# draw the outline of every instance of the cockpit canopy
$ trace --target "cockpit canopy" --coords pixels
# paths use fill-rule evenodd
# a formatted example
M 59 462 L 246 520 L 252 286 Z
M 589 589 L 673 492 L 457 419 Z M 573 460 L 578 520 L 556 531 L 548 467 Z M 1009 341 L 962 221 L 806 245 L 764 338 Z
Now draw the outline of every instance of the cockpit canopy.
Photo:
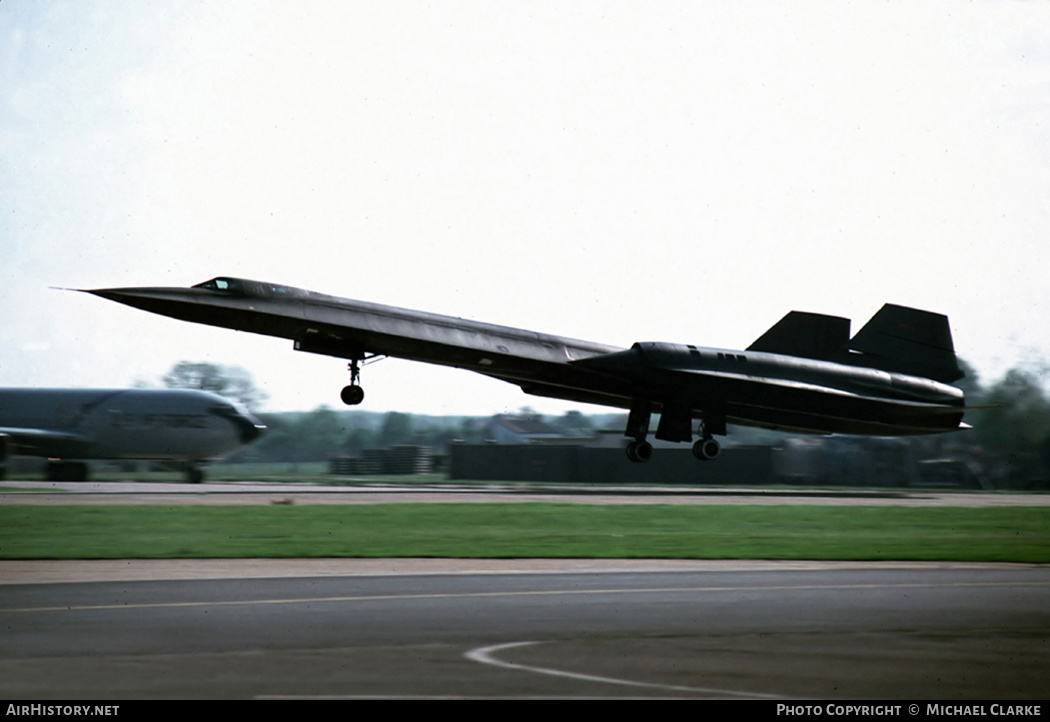
M 220 292 L 233 296 L 246 296 L 258 298 L 271 298 L 276 299 L 290 297 L 304 297 L 310 293 L 300 289 L 268 283 L 228 277 L 217 277 L 192 287 Z
M 200 288 L 228 292 L 236 292 L 241 291 L 243 282 L 239 279 L 223 277 L 218 277 L 208 281 L 194 285 L 193 288 Z

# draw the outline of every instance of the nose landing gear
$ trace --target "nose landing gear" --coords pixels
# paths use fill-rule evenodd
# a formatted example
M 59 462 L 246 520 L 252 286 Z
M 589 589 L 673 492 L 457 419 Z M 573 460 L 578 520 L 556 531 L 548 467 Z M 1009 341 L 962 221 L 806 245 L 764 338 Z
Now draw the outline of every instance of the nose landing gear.
M 376 354 L 364 354 L 352 357 L 347 365 L 351 375 L 351 381 L 350 385 L 346 386 L 341 390 L 340 397 L 344 404 L 352 406 L 360 404 L 363 400 L 365 395 L 364 391 L 359 382 L 360 378 L 360 367 L 368 363 L 383 359 L 386 355 Z
M 364 392 L 362 388 L 359 384 L 360 370 L 360 359 L 354 358 L 349 362 L 348 367 L 351 374 L 351 381 L 350 385 L 346 386 L 341 390 L 340 397 L 344 404 L 349 405 L 358 405 L 364 400 Z

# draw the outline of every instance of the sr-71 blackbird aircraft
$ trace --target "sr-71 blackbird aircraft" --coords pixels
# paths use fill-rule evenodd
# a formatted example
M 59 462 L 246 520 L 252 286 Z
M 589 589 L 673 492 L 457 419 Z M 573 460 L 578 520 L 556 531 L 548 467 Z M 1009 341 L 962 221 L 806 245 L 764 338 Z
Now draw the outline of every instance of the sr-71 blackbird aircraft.
M 654 342 L 636 343 L 627 349 L 434 314 L 340 298 L 287 286 L 222 276 L 188 288 L 146 287 L 84 290 L 100 297 L 177 319 L 294 340 L 294 349 L 348 359 L 351 378 L 341 395 L 345 404 L 359 404 L 364 395 L 358 380 L 362 361 L 385 356 L 462 368 L 518 385 L 528 394 L 629 409 L 627 456 L 637 462 L 648 460 L 653 450 L 647 439 L 652 412 L 661 414 L 655 438 L 675 442 L 693 441 L 692 420 L 700 419 L 693 451 L 698 460 L 715 459 L 728 424 L 819 434 L 902 435 L 937 433 L 963 428 L 964 394 L 949 383 L 961 378 L 946 315 L 887 304 L 851 339 L 849 319 L 792 311 L 743 351 Z
M 12 388 L 0 390 L 0 479 L 7 459 L 13 456 L 49 457 L 48 476 L 49 480 L 82 481 L 87 479 L 86 459 L 135 459 L 159 461 L 184 471 L 189 482 L 202 481 L 201 463 L 230 453 L 258 437 L 265 428 L 259 421 L 224 398 L 203 391 L 166 389 L 57 389 Z

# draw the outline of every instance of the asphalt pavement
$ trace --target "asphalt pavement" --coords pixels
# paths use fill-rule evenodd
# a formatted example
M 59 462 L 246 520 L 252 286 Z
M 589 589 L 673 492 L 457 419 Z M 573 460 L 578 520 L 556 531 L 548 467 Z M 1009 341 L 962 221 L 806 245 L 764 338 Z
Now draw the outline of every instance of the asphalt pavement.
M 447 573 L 437 563 L 431 572 L 0 585 L 0 698 L 13 699 L 258 698 L 561 698 L 680 697 L 703 699 L 889 698 L 894 699 L 1036 699 L 1045 697 L 1050 670 L 1050 568 L 1006 565 L 920 565 L 778 569 L 774 567 L 677 571 L 501 571 Z

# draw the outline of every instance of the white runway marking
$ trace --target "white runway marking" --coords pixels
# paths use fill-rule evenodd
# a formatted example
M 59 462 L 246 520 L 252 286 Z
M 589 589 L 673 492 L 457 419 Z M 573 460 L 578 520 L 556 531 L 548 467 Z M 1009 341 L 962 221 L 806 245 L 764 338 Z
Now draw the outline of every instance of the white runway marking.
M 708 695 L 741 697 L 761 699 L 783 699 L 783 696 L 777 695 L 711 688 L 681 686 L 643 682 L 577 673 L 507 662 L 497 659 L 492 655 L 499 651 L 517 647 L 539 644 L 539 642 L 524 641 L 495 645 L 472 650 L 463 655 L 469 659 L 479 663 L 503 668 L 586 681 L 627 686 L 651 688 L 671 691 L 690 692 Z
M 707 594 L 712 593 L 769 591 L 834 591 L 869 589 L 882 591 L 919 588 L 990 588 L 1013 587 L 1049 587 L 1049 582 L 1004 581 L 1000 582 L 953 582 L 947 583 L 925 582 L 889 584 L 835 584 L 712 586 L 662 587 L 645 588 L 641 587 L 578 589 L 400 594 L 229 600 L 206 600 L 179 602 L 124 603 L 93 605 L 71 605 L 13 608 L 0 608 L 0 613 L 22 614 L 33 613 L 209 607 L 343 603 L 407 600 L 427 600 L 514 597 L 590 596 L 611 595 L 637 595 L 679 593 Z

